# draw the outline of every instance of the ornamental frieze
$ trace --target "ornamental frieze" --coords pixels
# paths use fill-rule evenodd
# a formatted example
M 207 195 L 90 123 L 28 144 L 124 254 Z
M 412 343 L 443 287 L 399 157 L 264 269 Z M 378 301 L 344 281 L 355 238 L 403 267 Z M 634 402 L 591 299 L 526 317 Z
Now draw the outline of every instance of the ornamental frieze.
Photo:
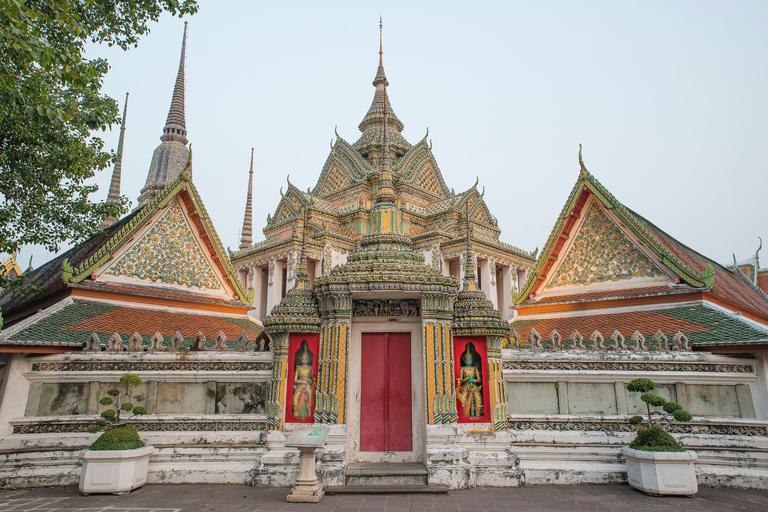
M 124 372 L 147 371 L 271 371 L 274 363 L 261 361 L 247 362 L 228 362 L 224 361 L 214 362 L 173 361 L 165 362 L 141 361 L 74 361 L 72 362 L 54 362 L 36 363 L 32 365 L 32 371 L 78 372 L 87 371 L 117 371 Z
M 628 420 L 603 421 L 599 420 L 558 420 L 525 420 L 521 421 L 509 420 L 509 430 L 535 430 L 558 431 L 591 431 L 614 432 L 635 432 L 637 427 L 629 424 Z M 664 426 L 667 432 L 679 434 L 737 435 L 742 436 L 768 436 L 768 428 L 761 426 L 757 426 L 711 423 L 672 423 Z
M 135 430 L 143 432 L 178 431 L 262 431 L 266 430 L 266 421 L 241 421 L 233 419 L 225 420 L 201 421 L 164 421 L 160 422 L 150 421 L 127 421 Z M 88 432 L 93 425 L 93 420 L 84 420 L 84 421 L 60 423 L 42 423 L 19 425 L 14 425 L 13 434 L 82 433 Z
M 604 371 L 626 371 L 630 372 L 651 371 L 719 372 L 724 373 L 754 373 L 754 368 L 750 365 L 722 364 L 694 363 L 666 363 L 644 362 L 611 362 L 607 361 L 595 362 L 561 361 L 534 362 L 524 361 L 504 361 L 502 370 L 555 370 L 576 371 L 581 370 Z
M 370 300 L 353 300 L 353 316 L 360 317 L 406 316 L 411 316 L 416 317 L 420 315 L 420 300 L 416 299 L 374 299 Z

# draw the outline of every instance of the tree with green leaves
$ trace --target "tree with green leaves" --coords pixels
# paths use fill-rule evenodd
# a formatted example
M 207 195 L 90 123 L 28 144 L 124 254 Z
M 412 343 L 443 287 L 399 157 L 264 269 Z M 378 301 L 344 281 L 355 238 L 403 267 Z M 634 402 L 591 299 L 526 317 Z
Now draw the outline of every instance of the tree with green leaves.
M 103 141 L 93 132 L 106 130 L 119 121 L 117 102 L 101 93 L 102 80 L 109 68 L 106 60 L 85 58 L 86 43 L 100 43 L 127 49 L 138 44 L 140 37 L 148 33 L 150 22 L 155 22 L 164 11 L 178 17 L 198 12 L 197 0 L 0 0 L 0 253 L 13 254 L 26 245 L 38 244 L 55 253 L 62 243 L 78 243 L 96 233 L 102 220 L 109 216 L 118 217 L 127 211 L 127 198 L 115 203 L 93 201 L 90 196 L 98 187 L 87 182 L 96 172 L 110 167 L 115 153 L 105 151 Z M 0 289 L 20 285 L 20 278 L 11 279 L 0 276 Z
M 629 382 L 626 386 L 628 391 L 642 393 L 640 398 L 646 404 L 648 417 L 648 427 L 641 427 L 644 417 L 637 415 L 628 420 L 631 425 L 638 427 L 636 439 L 630 444 L 630 448 L 648 451 L 684 451 L 677 441 L 665 431 L 663 422 L 668 425 L 673 420 L 686 423 L 692 419 L 692 415 L 684 409 L 679 403 L 667 400 L 662 397 L 649 392 L 655 389 L 655 384 L 652 380 L 645 378 L 638 378 Z M 663 412 L 652 412 L 651 407 L 661 408 Z M 657 415 L 656 422 L 652 416 Z
M 99 400 L 99 404 L 107 408 L 100 413 L 101 418 L 88 431 L 95 434 L 106 427 L 107 429 L 90 448 L 93 450 L 136 449 L 144 446 L 135 430 L 121 419 L 121 413 L 129 413 L 136 418 L 147 413 L 146 407 L 140 404 L 146 399 L 143 394 L 133 394 L 133 388 L 139 386 L 143 381 L 139 376 L 132 374 L 126 374 L 120 377 L 120 382 L 124 388 L 123 392 L 116 388 L 109 389 L 106 396 Z

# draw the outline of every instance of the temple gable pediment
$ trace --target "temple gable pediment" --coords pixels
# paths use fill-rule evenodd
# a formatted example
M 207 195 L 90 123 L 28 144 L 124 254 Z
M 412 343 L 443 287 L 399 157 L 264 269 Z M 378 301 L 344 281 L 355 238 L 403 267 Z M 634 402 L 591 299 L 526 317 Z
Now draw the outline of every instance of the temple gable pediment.
M 134 241 L 127 245 L 102 269 L 97 274 L 108 280 L 138 280 L 224 292 L 226 288 L 223 278 L 212 263 L 212 256 L 207 250 L 201 240 L 201 236 L 193 226 L 179 197 L 165 207 Z
M 631 286 L 636 286 L 643 281 L 652 281 L 657 285 L 660 277 L 665 281 L 670 280 L 657 261 L 644 251 L 611 217 L 610 213 L 595 200 L 586 206 L 583 220 L 569 236 L 570 243 L 549 275 L 544 289 L 548 290 L 565 287 L 610 285 L 631 280 Z

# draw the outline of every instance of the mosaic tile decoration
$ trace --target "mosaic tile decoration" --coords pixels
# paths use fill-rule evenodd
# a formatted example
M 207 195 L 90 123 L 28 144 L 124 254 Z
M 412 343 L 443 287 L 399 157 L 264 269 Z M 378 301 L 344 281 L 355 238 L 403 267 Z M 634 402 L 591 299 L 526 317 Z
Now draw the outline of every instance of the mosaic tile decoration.
M 155 223 L 144 236 L 113 265 L 105 272 L 109 274 L 127 276 L 142 279 L 215 290 L 221 289 L 222 285 L 210 266 L 178 202 L 174 201 L 160 220 Z
M 553 277 L 546 287 L 551 288 L 560 286 L 583 285 L 641 277 L 653 277 L 665 275 L 650 259 L 646 254 L 639 250 L 605 213 L 601 207 L 593 202 L 567 254 L 558 267 Z

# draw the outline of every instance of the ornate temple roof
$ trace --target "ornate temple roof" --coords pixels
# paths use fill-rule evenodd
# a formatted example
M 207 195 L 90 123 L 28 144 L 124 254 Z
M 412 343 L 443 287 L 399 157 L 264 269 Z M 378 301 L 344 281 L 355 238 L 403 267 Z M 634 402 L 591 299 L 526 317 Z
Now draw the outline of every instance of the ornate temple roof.
M 389 84 L 383 66 L 382 26 L 380 22 L 380 40 L 379 63 L 373 85 L 376 89 L 373 100 L 369 109 L 359 126 L 362 135 L 354 145 L 355 149 L 364 155 L 374 149 L 380 149 L 383 145 L 385 122 L 385 111 L 387 119 L 387 135 L 389 139 L 390 149 L 402 155 L 412 147 L 401 135 L 404 125 L 393 112 L 386 89 Z
M 768 327 L 762 328 L 704 305 L 690 305 L 682 307 L 642 309 L 643 310 L 588 314 L 576 316 L 552 316 L 540 318 L 517 317 L 512 324 L 522 340 L 526 340 L 534 327 L 541 336 L 545 346 L 551 332 L 555 329 L 565 340 L 576 329 L 583 337 L 588 348 L 590 344 L 590 338 L 596 330 L 605 338 L 609 338 L 614 331 L 618 331 L 628 339 L 636 330 L 644 337 L 646 347 L 652 347 L 656 333 L 660 330 L 670 342 L 677 332 L 683 332 L 691 345 L 700 346 L 758 342 L 763 343 L 768 342 Z
M 556 257 L 563 249 L 566 241 L 588 197 L 593 195 L 602 206 L 612 212 L 620 223 L 634 236 L 639 243 L 679 280 L 680 284 L 687 285 L 694 289 L 704 289 L 737 305 L 768 317 L 768 299 L 733 272 L 681 243 L 646 219 L 622 204 L 585 168 L 580 156 L 580 168 L 579 176 L 563 209 L 516 303 L 520 304 L 537 301 L 531 295 L 541 288 L 546 277 L 554 268 Z M 584 292 L 592 291 L 585 287 Z
M 148 346 L 151 337 L 159 332 L 164 347 L 169 347 L 176 332 L 180 333 L 185 348 L 192 347 L 199 332 L 205 337 L 210 347 L 218 333 L 223 333 L 230 345 L 244 332 L 251 344 L 263 330 L 260 325 L 245 315 L 231 316 L 182 312 L 139 305 L 131 306 L 66 299 L 48 310 L 38 312 L 32 320 L 8 329 L 0 335 L 0 345 L 51 346 L 80 348 L 96 333 L 101 342 L 106 342 L 116 333 L 125 344 L 135 332 L 142 338 L 141 345 Z
M 228 307 L 241 307 L 251 303 L 252 298 L 245 291 L 214 228 L 190 175 L 191 153 L 186 168 L 153 199 L 100 233 L 76 246 L 36 269 L 29 274 L 26 287 L 13 293 L 7 293 L 0 298 L 0 306 L 6 319 L 10 321 L 25 316 L 30 309 L 36 309 L 52 303 L 71 293 L 73 288 L 98 288 L 93 278 L 98 269 L 110 262 L 118 251 L 134 241 L 139 233 L 143 237 L 144 229 L 170 204 L 178 197 L 190 212 L 196 230 L 200 235 L 200 244 L 206 248 L 213 263 L 233 294 L 227 302 Z M 202 302 L 211 302 L 210 296 L 191 290 L 181 299 L 192 300 L 198 294 Z M 133 289 L 133 295 L 142 295 L 141 290 Z M 130 293 L 126 290 L 104 290 L 121 293 Z M 154 288 L 150 281 L 145 285 Z
M 395 199 L 393 175 L 391 167 L 388 134 L 388 112 L 385 106 L 382 111 L 383 123 L 382 157 L 379 163 L 380 180 L 376 189 L 376 195 L 371 208 L 368 233 L 362 237 L 359 247 L 348 256 L 346 263 L 332 269 L 329 274 L 315 279 L 314 286 L 324 310 L 335 308 L 329 298 L 340 292 L 399 291 L 428 291 L 445 294 L 453 294 L 456 289 L 456 278 L 442 275 L 437 269 L 426 265 L 422 254 L 413 251 L 409 235 L 403 231 L 402 213 Z M 376 82 L 386 93 L 386 79 Z
M 189 150 L 186 146 L 188 142 L 186 134 L 184 99 L 185 87 L 185 55 L 187 31 L 187 23 L 185 22 L 180 61 L 170 107 L 163 133 L 160 138 L 162 142 L 154 151 L 146 181 L 138 199 L 139 206 L 146 204 L 154 197 L 169 183 L 174 180 L 185 167 L 188 160 Z
M 615 333 L 627 337 L 634 335 L 656 343 L 665 336 L 670 340 L 680 332 L 694 345 L 708 346 L 708 350 L 721 345 L 762 343 L 768 342 L 768 296 L 743 276 L 722 266 L 681 243 L 643 217 L 621 203 L 587 171 L 579 153 L 580 172 L 577 181 L 516 303 L 517 316 L 512 323 L 524 340 L 534 328 L 542 340 L 550 336 L 569 336 L 576 330 L 583 336 L 608 337 Z

